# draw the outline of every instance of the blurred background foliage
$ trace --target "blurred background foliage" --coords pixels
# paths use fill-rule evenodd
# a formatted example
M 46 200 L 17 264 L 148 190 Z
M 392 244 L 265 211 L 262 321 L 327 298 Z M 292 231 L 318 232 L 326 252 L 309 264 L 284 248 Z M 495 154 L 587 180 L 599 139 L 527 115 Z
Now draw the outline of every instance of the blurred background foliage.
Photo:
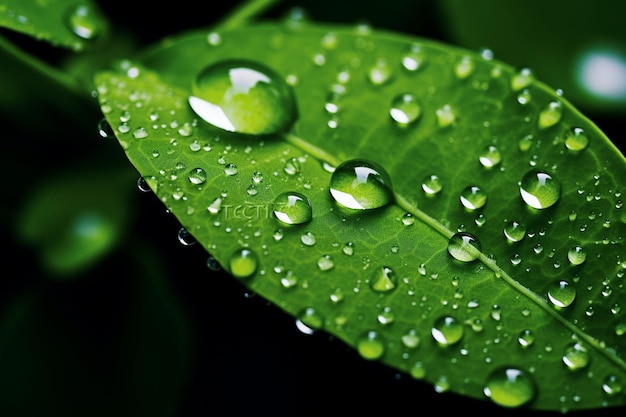
M 16 45 L 66 72 L 86 88 L 69 92 L 0 47 L 0 120 L 3 126 L 4 192 L 0 228 L 7 245 L 3 245 L 4 272 L 0 281 L 0 416 L 174 416 L 263 414 L 284 415 L 417 415 L 432 409 L 444 414 L 462 409 L 499 414 L 502 410 L 488 403 L 434 391 L 433 387 L 380 365 L 363 361 L 356 353 L 324 334 L 304 335 L 298 331 L 292 319 L 249 292 L 215 265 L 200 246 L 178 239 L 180 226 L 152 194 L 139 192 L 138 176 L 115 141 L 105 141 L 98 132 L 101 115 L 90 90 L 90 75 L 115 59 L 131 57 L 133 52 L 182 31 L 213 25 L 242 2 L 201 2 L 182 0 L 165 6 L 152 2 L 133 3 L 114 0 L 98 2 L 113 28 L 107 47 L 77 54 L 7 30 L 0 31 L 8 46 Z M 354 24 L 367 23 L 376 28 L 398 31 L 473 49 L 490 48 L 496 59 L 520 68 L 529 67 L 538 79 L 560 90 L 624 151 L 621 135 L 626 123 L 626 3 L 603 0 L 506 0 L 407 0 L 365 1 L 304 0 L 278 2 L 262 18 L 281 18 L 296 6 L 312 21 Z M 507 416 L 550 416 L 558 413 L 507 410 Z M 624 410 L 603 410 L 575 415 L 616 415 Z

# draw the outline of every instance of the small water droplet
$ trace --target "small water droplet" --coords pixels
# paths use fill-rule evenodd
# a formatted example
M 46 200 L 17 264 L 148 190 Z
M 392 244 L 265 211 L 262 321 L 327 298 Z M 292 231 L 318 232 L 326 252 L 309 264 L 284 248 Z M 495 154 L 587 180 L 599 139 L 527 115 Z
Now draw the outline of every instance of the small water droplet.
M 393 75 L 393 71 L 391 66 L 386 60 L 382 59 L 378 59 L 374 65 L 370 67 L 367 73 L 368 79 L 373 85 L 382 85 L 390 81 Z
M 561 186 L 559 181 L 551 175 L 536 169 L 532 169 L 523 176 L 520 185 L 520 193 L 523 200 L 531 207 L 537 209 L 544 209 L 552 206 L 559 200 L 561 193 Z
M 565 133 L 565 138 L 564 142 L 567 149 L 571 151 L 576 152 L 583 150 L 587 147 L 589 143 L 589 139 L 585 131 L 581 128 L 577 127 L 573 127 Z
M 561 120 L 563 113 L 563 105 L 561 101 L 552 101 L 547 104 L 547 106 L 539 113 L 538 126 L 541 129 L 545 129 L 555 125 Z
M 318 268 L 322 271 L 328 271 L 334 268 L 334 261 L 331 255 L 326 254 L 317 259 L 317 264 Z
M 418 333 L 415 329 L 409 329 L 401 338 L 402 344 L 406 347 L 410 349 L 414 349 L 418 347 L 421 341 L 421 339 Z
M 233 253 L 229 259 L 230 273 L 236 278 L 240 279 L 247 278 L 256 273 L 258 266 L 258 258 L 255 252 L 246 248 L 240 248 Z
M 414 216 L 410 213 L 406 213 L 402 216 L 401 220 L 402 222 L 405 226 L 409 226 L 413 224 L 414 224 L 415 220 Z
M 90 40 L 97 38 L 103 32 L 103 21 L 97 10 L 88 5 L 80 4 L 72 8 L 66 16 L 66 23 L 68 27 L 74 34 L 83 39 Z
M 181 244 L 185 246 L 190 246 L 196 243 L 196 239 L 193 236 L 187 229 L 183 227 L 184 228 L 180 228 L 177 234 L 178 239 Z
M 348 242 L 343 246 L 342 251 L 343 253 L 348 256 L 352 256 L 354 253 L 354 245 L 352 242 Z
M 330 184 L 330 192 L 335 201 L 345 208 L 357 210 L 367 210 L 379 208 L 387 205 L 393 201 L 393 194 L 391 190 L 391 181 L 387 172 L 380 166 L 374 162 L 361 160 L 350 160 L 339 165 L 332 174 Z
M 394 97 L 391 103 L 390 114 L 392 119 L 400 126 L 406 126 L 418 120 L 422 112 L 422 107 L 415 95 L 408 93 L 403 93 Z
M 292 89 L 278 73 L 260 63 L 243 60 L 232 60 L 215 63 L 205 68 L 194 78 L 192 85 L 192 94 L 189 98 L 189 103 L 193 111 L 204 121 L 223 130 L 253 135 L 263 135 L 279 133 L 290 129 L 297 117 L 297 106 Z
M 456 64 L 454 68 L 454 72 L 458 78 L 463 79 L 467 78 L 469 76 L 473 73 L 475 65 L 471 57 L 467 56 L 462 56 L 460 60 Z
M 375 331 L 368 331 L 363 334 L 358 338 L 356 342 L 356 346 L 357 350 L 362 357 L 367 360 L 374 360 L 378 359 L 384 355 L 385 351 L 385 342 L 382 335 Z
M 414 43 L 409 46 L 408 50 L 402 57 L 401 62 L 403 67 L 407 70 L 411 72 L 417 71 L 418 69 L 422 68 L 426 61 L 424 53 L 420 44 Z
M 462 339 L 464 332 L 463 323 L 451 316 L 441 316 L 435 321 L 431 330 L 431 334 L 435 341 L 441 346 L 449 346 L 458 342 Z
M 201 185 L 205 183 L 207 179 L 207 174 L 205 170 L 201 168 L 198 167 L 193 169 L 189 172 L 188 179 L 192 184 L 197 185 Z
M 393 290 L 397 287 L 397 278 L 395 273 L 393 269 L 387 266 L 383 266 L 375 270 L 370 282 L 370 286 L 374 291 L 379 292 L 387 292 Z
M 238 167 L 233 163 L 229 163 L 225 165 L 224 169 L 224 173 L 229 176 L 233 176 L 238 174 Z
M 456 120 L 456 113 L 453 109 L 449 104 L 445 104 L 445 105 L 439 108 L 435 111 L 437 119 L 438 125 L 443 128 L 452 125 Z
M 513 91 L 518 91 L 526 88 L 532 83 L 534 79 L 534 75 L 532 70 L 528 67 L 524 67 L 519 70 L 511 79 L 511 87 Z
M 528 329 L 526 329 L 522 331 L 518 337 L 518 343 L 523 347 L 528 347 L 532 345 L 534 343 L 535 339 L 535 335 L 533 331 Z
M 273 214 L 277 220 L 286 225 L 297 225 L 306 223 L 312 220 L 312 206 L 310 200 L 304 195 L 298 192 L 288 191 L 290 192 L 284 192 L 277 196 L 274 200 Z
M 466 208 L 471 211 L 477 210 L 481 208 L 486 204 L 487 200 L 487 195 L 481 187 L 475 186 L 468 186 L 461 192 L 460 199 L 462 205 Z
M 580 265 L 585 262 L 587 256 L 585 251 L 582 247 L 577 245 L 573 247 L 568 251 L 568 255 L 567 255 L 569 262 L 573 265 Z
M 449 253 L 453 258 L 462 262 L 470 262 L 479 258 L 481 253 L 481 245 L 478 239 L 473 235 L 467 232 L 456 232 L 449 240 L 447 249 Z
M 547 294 L 548 298 L 552 304 L 556 307 L 561 308 L 565 308 L 571 305 L 575 299 L 577 294 L 576 288 L 568 282 L 564 280 L 558 280 L 553 282 L 549 288 Z
M 584 368 L 589 364 L 590 358 L 589 353 L 585 347 L 580 343 L 573 343 L 566 348 L 562 358 L 563 363 L 571 370 L 576 370 Z
M 516 221 L 509 221 L 505 226 L 503 232 L 508 241 L 515 243 L 521 241 L 526 235 L 526 227 L 522 224 Z
M 536 395 L 536 386 L 531 375 L 524 371 L 519 369 L 507 367 L 499 367 L 491 372 L 488 377 L 483 391 L 486 396 L 491 399 L 494 403 L 507 408 L 515 408 L 520 407 L 528 403 L 534 399 Z
M 501 154 L 499 150 L 496 146 L 492 145 L 488 145 L 488 146 L 484 148 L 479 157 L 480 164 L 486 168 L 491 168 L 497 165 L 501 162 Z
M 303 244 L 307 246 L 311 246 L 315 245 L 317 241 L 316 237 L 312 232 L 308 231 L 301 235 L 300 239 Z
M 312 334 L 323 327 L 324 323 L 324 319 L 320 312 L 313 307 L 307 307 L 298 312 L 296 319 L 296 327 L 303 333 L 308 334 Z
M 436 195 L 441 191 L 443 187 L 440 178 L 436 175 L 432 174 L 425 177 L 422 182 L 422 188 L 425 193 L 430 196 Z

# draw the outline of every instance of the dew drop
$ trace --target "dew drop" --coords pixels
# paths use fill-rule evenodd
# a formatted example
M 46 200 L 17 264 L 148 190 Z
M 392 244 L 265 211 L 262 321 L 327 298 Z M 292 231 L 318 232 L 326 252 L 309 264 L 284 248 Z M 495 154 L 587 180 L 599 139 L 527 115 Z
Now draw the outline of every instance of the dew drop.
M 181 244 L 185 246 L 190 246 L 196 243 L 196 239 L 193 236 L 186 228 L 182 227 L 183 228 L 180 228 L 177 234 L 178 239 Z
M 455 259 L 464 262 L 470 262 L 478 259 L 481 253 L 481 244 L 475 236 L 467 232 L 456 232 L 449 240 L 447 249 L 449 254 Z
M 445 105 L 435 111 L 437 119 L 438 125 L 443 128 L 452 125 L 456 120 L 456 113 L 453 109 L 449 104 L 445 104 Z
M 581 369 L 585 367 L 589 364 L 590 358 L 589 353 L 583 345 L 579 343 L 575 343 L 570 345 L 566 348 L 564 353 L 561 359 L 568 369 L 572 370 L 576 370 Z
M 565 138 L 564 142 L 567 149 L 571 151 L 576 152 L 583 150 L 588 146 L 589 139 L 585 131 L 581 128 L 577 127 L 573 127 L 565 134 Z
M 308 231 L 301 235 L 300 239 L 303 244 L 307 246 L 311 246 L 315 245 L 317 241 L 316 237 L 312 232 Z
M 573 265 L 579 265 L 585 262 L 587 256 L 585 250 L 580 246 L 574 246 L 568 251 L 568 255 L 567 255 L 569 262 Z
M 395 289 L 397 285 L 397 278 L 395 273 L 393 269 L 387 266 L 383 266 L 374 271 L 373 276 L 370 281 L 370 285 L 373 290 L 377 292 L 387 292 L 391 291 Z
M 391 103 L 390 112 L 391 118 L 401 126 L 406 126 L 418 120 L 422 112 L 422 107 L 415 95 L 408 93 L 403 93 L 394 97 Z
M 228 176 L 233 176 L 237 174 L 238 174 L 238 167 L 233 163 L 229 163 L 225 165 L 224 169 L 224 173 Z
M 405 226 L 409 226 L 415 223 L 415 219 L 413 215 L 410 213 L 406 213 L 402 216 L 401 221 Z
M 387 172 L 380 166 L 374 162 L 361 160 L 349 160 L 339 165 L 332 174 L 330 184 L 330 192 L 335 201 L 344 207 L 356 210 L 367 210 L 379 208 L 387 205 L 393 201 L 393 193 L 391 189 L 391 181 Z
M 334 261 L 331 255 L 326 254 L 317 259 L 317 264 L 318 268 L 322 271 L 328 271 L 334 268 Z
M 87 5 L 81 4 L 72 8 L 66 16 L 66 23 L 68 27 L 74 34 L 83 39 L 90 40 L 97 38 L 102 32 L 103 28 L 102 23 L 103 23 L 102 19 L 96 11 Z
M 537 209 L 544 209 L 553 205 L 559 200 L 561 193 L 561 185 L 554 177 L 547 173 L 536 169 L 532 169 L 523 176 L 520 185 L 520 193 L 522 198 L 528 206 Z
M 467 209 L 471 211 L 477 210 L 481 208 L 486 204 L 487 200 L 487 194 L 480 187 L 476 186 L 468 186 L 461 192 L 460 199 L 462 205 Z
M 230 272 L 235 278 L 242 279 L 252 276 L 257 271 L 258 265 L 258 258 L 255 252 L 246 248 L 240 248 L 232 254 L 229 260 Z
M 454 68 L 454 72 L 457 77 L 461 79 L 465 79 L 473 73 L 475 65 L 472 59 L 468 56 L 463 56 L 456 64 Z
M 192 184 L 197 185 L 201 185 L 205 183 L 207 179 L 207 174 L 205 170 L 201 168 L 198 167 L 191 170 L 188 175 L 188 179 Z
M 489 145 L 485 148 L 484 148 L 479 157 L 480 164 L 486 168 L 491 168 L 497 165 L 501 162 L 501 154 L 498 148 L 492 145 Z
M 252 135 L 264 135 L 273 134 L 289 130 L 297 118 L 297 105 L 292 89 L 278 73 L 260 63 L 243 60 L 231 60 L 215 63 L 205 68 L 194 79 L 192 85 L 192 94 L 189 98 L 189 104 L 194 112 L 204 121 L 223 130 Z
M 298 312 L 296 319 L 296 327 L 303 333 L 308 334 L 312 334 L 323 327 L 324 323 L 324 319 L 318 310 L 312 307 L 307 307 Z
M 603 381 L 602 386 L 602 391 L 608 395 L 613 396 L 622 392 L 623 388 L 623 384 L 620 382 L 619 378 L 615 375 L 611 374 L 606 377 Z
M 414 43 L 409 46 L 408 50 L 402 57 L 401 61 L 402 65 L 407 71 L 413 72 L 423 67 L 426 61 L 423 51 L 420 45 L 416 43 Z
M 509 242 L 515 243 L 521 241 L 526 235 L 526 227 L 522 224 L 516 221 L 509 221 L 505 226 L 503 231 L 504 235 Z
M 342 251 L 343 253 L 348 256 L 352 256 L 354 253 L 354 245 L 352 242 L 348 242 L 343 246 Z
M 531 346 L 534 342 L 535 340 L 535 336 L 533 331 L 528 329 L 526 329 L 522 331 L 518 337 L 518 343 L 523 347 L 527 347 Z
M 437 194 L 441 191 L 443 187 L 440 178 L 436 175 L 432 174 L 425 177 L 422 182 L 422 188 L 424 192 L 428 195 L 432 196 Z
M 458 342 L 462 339 L 464 332 L 463 323 L 451 316 L 442 316 L 435 321 L 431 330 L 431 334 L 435 341 L 441 346 L 449 346 Z
M 577 294 L 575 287 L 568 282 L 564 280 L 559 280 L 552 283 L 548 290 L 547 294 L 548 298 L 552 304 L 556 307 L 561 308 L 565 308 L 571 305 L 575 299 Z
M 561 120 L 563 113 L 563 106 L 562 102 L 558 101 L 552 101 L 539 113 L 538 126 L 541 129 L 545 129 L 555 125 Z
M 526 88 L 533 82 L 534 78 L 534 74 L 530 68 L 524 67 L 519 70 L 511 79 L 511 87 L 513 91 L 518 91 Z
M 391 65 L 384 59 L 378 59 L 374 65 L 369 68 L 367 75 L 370 82 L 374 85 L 382 85 L 390 81 L 392 78 L 393 73 Z
M 385 351 L 385 343 L 382 335 L 375 331 L 368 331 L 363 334 L 358 338 L 356 342 L 356 346 L 357 350 L 362 357 L 367 360 L 374 360 L 378 359 L 384 355 Z
M 99 133 L 101 137 L 107 139 L 116 137 L 114 135 L 114 131 L 106 118 L 102 118 L 99 122 L 97 127 Z
M 409 329 L 401 338 L 402 344 L 406 347 L 410 349 L 414 349 L 418 347 L 421 341 L 420 337 L 415 329 Z
M 531 375 L 520 369 L 507 367 L 499 367 L 490 373 L 488 377 L 483 391 L 486 396 L 491 399 L 494 403 L 507 408 L 515 408 L 520 407 L 528 403 L 536 397 L 536 387 Z
M 286 225 L 297 225 L 306 223 L 312 220 L 312 206 L 310 200 L 304 195 L 297 192 L 290 191 L 281 193 L 274 199 L 273 214 L 278 221 Z

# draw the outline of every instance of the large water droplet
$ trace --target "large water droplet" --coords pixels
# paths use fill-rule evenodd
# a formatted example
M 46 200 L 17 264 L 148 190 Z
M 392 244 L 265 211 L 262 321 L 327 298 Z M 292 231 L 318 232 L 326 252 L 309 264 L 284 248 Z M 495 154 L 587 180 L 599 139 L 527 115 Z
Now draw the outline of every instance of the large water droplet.
M 324 318 L 318 310 L 313 307 L 306 307 L 300 311 L 297 315 L 296 320 L 296 325 L 298 329 L 302 332 L 306 334 L 312 334 L 316 331 L 322 328 L 324 324 Z
M 486 204 L 487 200 L 487 195 L 481 187 L 475 186 L 468 186 L 461 192 L 460 199 L 461 202 L 464 207 L 471 211 L 477 210 L 481 208 Z
M 585 262 L 587 256 L 585 251 L 582 247 L 577 245 L 577 246 L 572 247 L 568 252 L 567 256 L 570 263 L 574 265 L 579 265 Z
M 508 241 L 513 243 L 521 241 L 526 235 L 526 227 L 522 224 L 516 221 L 510 221 L 504 226 L 503 232 Z
M 97 11 L 88 5 L 82 4 L 72 8 L 66 17 L 66 23 L 68 27 L 74 34 L 83 39 L 89 40 L 97 38 L 102 33 L 103 27 L 103 20 Z
M 522 370 L 508 367 L 500 367 L 491 372 L 487 379 L 483 392 L 489 398 L 495 403 L 501 406 L 511 408 L 516 408 L 528 403 L 535 398 L 536 392 L 536 387 L 531 375 Z
M 544 209 L 553 205 L 559 200 L 561 193 L 561 185 L 553 176 L 545 172 L 536 169 L 532 169 L 525 174 L 522 179 L 520 185 L 520 193 L 523 200 L 531 207 L 538 209 Z
M 305 223 L 311 221 L 312 217 L 312 208 L 309 198 L 299 192 L 289 192 L 283 192 L 275 198 L 274 203 L 273 213 L 277 220 L 286 225 L 296 225 Z
M 462 262 L 470 262 L 478 259 L 481 253 L 481 245 L 477 238 L 471 234 L 466 232 L 457 232 L 449 239 L 448 248 L 448 252 L 453 258 Z
M 357 210 L 366 210 L 380 208 L 392 202 L 393 198 L 393 194 L 391 188 L 391 181 L 387 172 L 380 166 L 374 162 L 361 160 L 350 160 L 339 165 L 332 174 L 330 185 L 330 193 L 337 203 L 346 208 Z
M 245 248 L 240 248 L 234 252 L 229 260 L 230 272 L 235 278 L 242 279 L 252 276 L 256 271 L 258 267 L 258 259 L 256 253 L 249 249 Z
M 571 151 L 576 152 L 580 151 L 584 149 L 588 146 L 589 139 L 585 131 L 581 128 L 577 127 L 572 127 L 565 135 L 564 143 L 567 149 Z
M 562 362 L 566 365 L 568 369 L 575 370 L 581 369 L 585 367 L 589 364 L 590 358 L 589 353 L 583 345 L 579 343 L 573 343 L 567 347 L 562 357 Z
M 280 75 L 271 69 L 259 63 L 243 60 L 230 60 L 216 63 L 207 67 L 197 75 L 192 84 L 192 94 L 189 98 L 189 103 L 194 112 L 203 120 L 212 125 L 228 131 L 254 135 L 264 135 L 278 133 L 290 129 L 297 117 L 297 106 L 292 89 Z
M 538 128 L 543 129 L 548 128 L 557 124 L 561 120 L 563 113 L 563 106 L 562 102 L 558 101 L 552 101 L 546 105 L 546 106 L 540 113 L 538 121 Z

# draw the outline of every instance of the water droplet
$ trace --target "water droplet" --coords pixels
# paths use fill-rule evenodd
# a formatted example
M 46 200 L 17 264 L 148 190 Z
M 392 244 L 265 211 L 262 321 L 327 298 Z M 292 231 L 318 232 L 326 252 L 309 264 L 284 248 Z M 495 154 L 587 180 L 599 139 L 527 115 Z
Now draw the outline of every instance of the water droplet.
M 574 265 L 579 265 L 585 262 L 587 256 L 585 250 L 580 246 L 574 246 L 568 251 L 568 255 L 567 256 L 570 263 Z
M 207 179 L 207 174 L 205 170 L 203 169 L 198 167 L 193 169 L 189 172 L 188 178 L 191 183 L 195 185 L 201 185 L 205 183 Z
M 519 70 L 511 79 L 511 87 L 513 91 L 518 91 L 526 88 L 533 82 L 534 78 L 534 74 L 530 68 L 524 67 Z
M 382 85 L 390 81 L 392 78 L 393 73 L 391 65 L 384 59 L 378 59 L 374 65 L 370 67 L 367 73 L 368 79 L 373 85 Z
M 468 56 L 462 56 L 455 66 L 454 71 L 457 77 L 461 79 L 467 78 L 469 76 L 473 73 L 475 65 L 472 59 Z
M 479 163 L 486 168 L 491 168 L 497 165 L 501 162 L 501 154 L 498 148 L 492 145 L 489 145 L 485 148 L 484 148 L 479 157 Z
M 413 72 L 423 67 L 426 61 L 421 45 L 414 43 L 409 46 L 408 50 L 402 57 L 401 61 L 404 68 L 409 71 Z
M 303 244 L 307 246 L 311 246 L 315 245 L 317 241 L 315 236 L 312 232 L 308 231 L 301 235 L 300 239 Z
M 390 307 L 385 307 L 377 316 L 377 320 L 380 324 L 384 325 L 388 325 L 393 323 L 395 320 L 395 316 L 392 311 Z
M 438 125 L 443 128 L 452 125 L 456 120 L 456 113 L 453 109 L 449 104 L 445 104 L 445 105 L 435 111 L 437 119 Z
M 481 208 L 486 204 L 487 200 L 487 195 L 480 187 L 476 186 L 468 186 L 461 192 L 460 199 L 462 205 L 466 208 L 471 211 L 477 210 Z
M 560 308 L 564 308 L 570 306 L 576 298 L 577 292 L 575 287 L 568 282 L 564 280 L 558 280 L 553 282 L 549 288 L 547 294 L 548 298 L 552 304 L 556 307 Z
M 431 330 L 431 334 L 435 341 L 441 346 L 449 346 L 458 342 L 462 339 L 464 332 L 463 323 L 451 316 L 442 316 L 435 321 Z
M 68 27 L 74 34 L 83 39 L 90 40 L 97 38 L 102 33 L 103 27 L 103 20 L 97 11 L 88 5 L 80 4 L 81 5 L 74 6 L 66 16 L 66 23 Z
M 422 111 L 421 105 L 415 95 L 408 93 L 403 93 L 394 97 L 391 103 L 390 114 L 393 120 L 397 122 L 401 126 L 406 126 L 418 120 L 421 115 Z
M 322 315 L 315 308 L 311 307 L 306 307 L 299 312 L 296 317 L 296 325 L 299 330 L 303 333 L 308 334 L 312 334 L 316 331 L 322 328 L 324 324 L 324 319 Z
M 429 175 L 424 178 L 422 182 L 422 188 L 424 192 L 428 195 L 434 195 L 439 193 L 443 189 L 440 178 L 438 176 L 433 174 L 434 175 Z
M 576 152 L 580 151 L 584 149 L 588 146 L 589 139 L 585 131 L 581 128 L 577 127 L 573 127 L 565 134 L 565 138 L 564 142 L 567 149 L 571 151 Z
M 370 285 L 373 290 L 377 292 L 387 292 L 392 290 L 396 288 L 397 284 L 397 278 L 395 273 L 391 267 L 384 266 L 374 271 L 374 274 L 370 281 Z
M 526 235 L 526 227 L 522 224 L 516 221 L 509 221 L 505 226 L 503 231 L 505 236 L 509 242 L 513 242 L 513 243 L 521 241 Z
M 535 336 L 533 331 L 528 329 L 526 329 L 522 331 L 518 337 L 518 343 L 523 347 L 527 347 L 531 346 L 534 342 L 535 340 Z
M 242 279 L 252 276 L 257 271 L 258 265 L 258 258 L 255 252 L 246 248 L 240 248 L 232 254 L 229 260 L 230 272 L 235 278 Z
M 402 344 L 406 347 L 410 349 L 414 349 L 418 347 L 421 341 L 421 339 L 418 333 L 415 329 L 409 329 L 401 338 Z
M 573 343 L 566 348 L 564 354 L 562 358 L 563 363 L 571 370 L 577 370 L 585 367 L 589 364 L 590 358 L 589 353 L 583 345 L 579 343 Z
M 536 169 L 532 169 L 525 174 L 522 179 L 520 185 L 520 193 L 523 200 L 531 207 L 537 209 L 544 209 L 553 205 L 559 200 L 561 192 L 561 185 L 554 177 L 547 173 Z
M 491 399 L 494 403 L 507 408 L 515 408 L 520 407 L 528 403 L 536 397 L 536 387 L 531 375 L 520 369 L 505 367 L 499 367 L 490 373 L 488 377 L 483 391 L 486 396 Z
M 409 226 L 413 224 L 414 224 L 415 220 L 414 216 L 410 213 L 406 213 L 402 216 L 401 220 L 402 222 L 405 226 Z
M 602 389 L 607 395 L 612 396 L 621 393 L 623 389 L 623 386 L 619 379 L 616 375 L 611 374 L 606 377 L 603 381 L 602 385 Z
M 387 172 L 380 166 L 374 162 L 361 160 L 350 160 L 339 165 L 335 170 L 332 175 L 330 183 L 330 193 L 337 203 L 346 208 L 357 210 L 367 210 L 379 208 L 387 205 L 393 201 L 393 194 L 391 190 L 391 181 Z
M 375 360 L 383 356 L 385 352 L 385 343 L 383 337 L 378 332 L 372 331 L 368 331 L 363 334 L 358 338 L 356 342 L 356 346 L 357 350 L 361 356 L 365 359 L 370 360 Z
M 192 94 L 189 98 L 189 103 L 192 109 L 201 119 L 214 126 L 229 131 L 253 135 L 263 135 L 279 133 L 290 129 L 297 117 L 297 106 L 292 89 L 280 75 L 271 69 L 259 63 L 242 60 L 230 60 L 212 64 L 200 72 L 193 81 Z
M 328 271 L 334 268 L 334 261 L 331 255 L 326 254 L 317 259 L 317 264 L 318 268 L 322 271 Z
M 237 174 L 238 174 L 238 167 L 233 163 L 229 163 L 225 165 L 224 169 L 224 173 L 229 176 L 233 176 Z
M 562 102 L 558 101 L 552 101 L 539 113 L 538 126 L 541 129 L 545 129 L 555 125 L 561 120 L 563 113 L 563 106 Z
M 178 239 L 181 244 L 185 246 L 190 246 L 196 243 L 196 239 L 193 236 L 187 229 L 183 227 L 184 228 L 180 228 L 177 234 Z
M 97 128 L 98 126 L 98 131 L 101 137 L 106 139 L 113 138 L 115 137 L 114 132 L 110 124 L 106 118 L 102 118 L 99 122 Z
M 310 200 L 303 194 L 291 191 L 289 192 L 283 192 L 275 198 L 274 203 L 273 214 L 277 220 L 286 225 L 296 225 L 306 223 L 312 220 L 312 206 Z
M 348 242 L 343 246 L 342 251 L 343 253 L 348 256 L 352 256 L 354 253 L 354 245 L 352 242 Z
M 453 258 L 462 262 L 470 262 L 478 259 L 481 253 L 481 244 L 475 236 L 467 232 L 456 232 L 449 240 L 447 249 L 449 253 Z

